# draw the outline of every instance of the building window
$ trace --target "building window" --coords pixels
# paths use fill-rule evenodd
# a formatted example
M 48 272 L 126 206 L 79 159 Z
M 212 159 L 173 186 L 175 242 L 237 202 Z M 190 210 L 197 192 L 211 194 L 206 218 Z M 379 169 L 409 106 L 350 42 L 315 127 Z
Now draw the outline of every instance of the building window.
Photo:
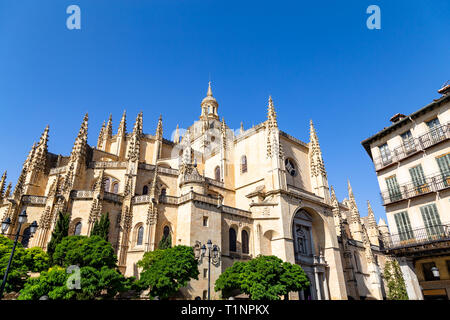
M 395 175 L 385 179 L 389 195 L 391 202 L 397 201 L 402 199 L 400 188 Z
M 402 241 L 408 240 L 413 238 L 413 233 L 411 227 L 409 218 L 408 214 L 405 210 L 404 212 L 401 212 L 394 214 L 394 218 L 397 226 L 399 240 Z
M 444 186 L 446 186 L 446 187 L 450 185 L 450 154 L 446 154 L 437 158 L 436 159 L 437 162 L 441 173 Z
M 441 141 L 445 136 L 445 134 L 442 126 L 441 126 L 438 117 L 427 122 L 426 123 L 430 130 L 430 133 L 433 144 L 434 143 Z
M 208 270 L 209 269 L 205 268 L 203 270 L 203 277 L 205 280 L 208 276 Z
M 166 190 L 167 189 L 163 188 L 161 190 L 161 196 L 166 196 Z
M 221 175 L 220 168 L 221 167 L 217 166 L 214 171 L 215 173 L 215 180 L 220 181 L 221 181 Z
M 439 280 L 439 277 L 435 277 L 432 272 L 432 268 L 436 266 L 434 262 L 430 262 L 428 263 L 423 263 L 422 266 L 423 274 L 425 281 L 430 281 Z
M 242 242 L 242 253 L 247 254 L 249 254 L 249 236 L 247 231 L 246 230 L 242 230 L 241 234 Z
M 359 259 L 358 253 L 356 252 L 354 252 L 355 268 L 357 272 L 362 272 L 361 265 Z
M 387 143 L 383 144 L 384 145 L 379 146 L 380 153 L 383 165 L 386 165 L 391 163 L 392 162 L 392 158 L 390 150 Z
M 241 158 L 241 173 L 243 173 L 247 172 L 247 158 L 244 154 Z
M 424 174 L 423 169 L 421 165 L 417 166 L 409 169 L 409 170 L 416 193 L 419 194 L 425 193 L 431 191 L 426 183 L 426 180 Z
M 83 223 L 79 222 L 75 225 L 74 234 L 75 235 L 79 235 L 81 234 L 82 224 Z
M 444 232 L 437 209 L 436 205 L 434 203 L 432 204 L 420 207 L 420 209 L 425 226 L 428 236 L 438 235 Z
M 113 184 L 113 193 L 117 194 L 118 193 L 118 189 L 119 185 L 117 182 Z
M 136 245 L 142 245 L 143 241 L 144 230 L 143 226 L 140 226 L 138 229 L 137 234 L 137 238 Z
M 104 190 L 105 192 L 109 192 L 110 191 L 110 187 L 111 181 L 108 177 L 105 181 L 104 186 Z
M 207 300 L 207 290 L 204 290 L 202 294 L 202 296 L 203 298 L 201 299 L 206 300 Z
M 148 187 L 146 184 L 143 188 L 142 194 L 145 195 L 149 194 L 148 193 Z
M 206 227 L 208 226 L 208 218 L 209 217 L 205 216 L 203 218 L 203 226 Z
M 29 242 L 31 235 L 30 227 L 28 227 L 23 231 L 21 243 L 24 248 L 28 248 Z
M 403 141 L 403 145 L 405 149 L 406 154 L 408 154 L 416 150 L 416 147 L 410 130 L 408 130 L 408 131 L 402 134 L 401 137 Z
M 285 167 L 287 171 L 291 176 L 295 176 L 296 174 L 296 168 L 295 163 L 292 159 L 286 158 L 285 161 Z
M 236 243 L 237 241 L 236 232 L 234 228 L 230 228 L 229 231 L 229 248 L 230 252 L 236 252 Z

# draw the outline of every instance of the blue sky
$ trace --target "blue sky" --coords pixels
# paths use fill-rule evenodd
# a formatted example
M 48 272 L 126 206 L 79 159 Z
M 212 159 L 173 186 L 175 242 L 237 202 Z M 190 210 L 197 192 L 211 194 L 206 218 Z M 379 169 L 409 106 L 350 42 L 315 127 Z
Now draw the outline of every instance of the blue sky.
M 438 97 L 436 90 L 450 78 L 450 42 L 448 38 L 450 27 L 450 2 L 444 0 L 422 1 L 379 0 L 313 1 L 222 1 L 116 0 L 26 1 L 0 0 L 0 105 L 1 111 L 0 170 L 8 170 L 8 178 L 15 183 L 21 166 L 33 142 L 38 140 L 45 126 L 50 125 L 49 150 L 54 153 L 69 154 L 84 113 L 89 112 L 89 143 L 95 146 L 101 123 L 112 113 L 115 132 L 123 110 L 127 110 L 130 130 L 138 111 L 144 111 L 144 132 L 154 133 L 158 117 L 162 112 L 166 139 L 178 122 L 184 129 L 199 117 L 201 99 L 205 96 L 208 79 L 212 79 L 214 95 L 219 102 L 219 113 L 231 128 L 238 128 L 242 120 L 246 129 L 265 120 L 268 94 L 273 96 L 281 129 L 305 142 L 309 139 L 309 119 L 313 119 L 318 133 L 330 182 L 335 188 L 340 201 L 347 196 L 346 181 L 350 178 L 362 216 L 366 215 L 366 200 L 370 200 L 378 218 L 384 215 L 373 165 L 359 142 L 389 125 L 389 117 L 398 112 L 409 114 Z M 81 7 L 81 30 L 67 30 L 66 25 L 66 9 L 71 3 Z M 371 3 L 381 7 L 381 30 L 369 30 L 366 26 L 366 9 Z

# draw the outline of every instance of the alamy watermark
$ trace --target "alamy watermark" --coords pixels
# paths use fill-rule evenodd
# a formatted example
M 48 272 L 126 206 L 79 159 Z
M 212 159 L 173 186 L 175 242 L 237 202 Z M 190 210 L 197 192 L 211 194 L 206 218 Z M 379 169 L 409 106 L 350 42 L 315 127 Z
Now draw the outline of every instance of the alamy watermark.
M 377 30 L 381 29 L 381 10 L 379 6 L 375 5 L 371 5 L 367 8 L 366 13 L 371 15 L 367 18 L 366 25 L 369 30 L 377 29 Z

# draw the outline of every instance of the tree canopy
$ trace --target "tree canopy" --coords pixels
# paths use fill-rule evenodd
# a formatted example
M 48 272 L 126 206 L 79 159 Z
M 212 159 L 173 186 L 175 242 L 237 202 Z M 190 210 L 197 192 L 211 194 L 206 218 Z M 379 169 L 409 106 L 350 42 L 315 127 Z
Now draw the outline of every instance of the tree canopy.
M 385 265 L 384 272 L 384 278 L 386 279 L 387 283 L 388 290 L 387 297 L 388 300 L 408 300 L 409 298 L 406 289 L 405 283 L 399 264 L 396 260 L 391 261 L 387 261 Z
M 219 277 L 215 284 L 215 291 L 222 291 L 222 297 L 229 297 L 233 291 L 238 290 L 243 293 L 248 294 L 252 300 L 279 300 L 282 296 L 286 296 L 291 292 L 303 290 L 310 285 L 308 278 L 302 268 L 298 265 L 285 262 L 274 256 L 260 256 L 247 262 L 235 262 L 232 267 L 227 268 Z
M 116 266 L 117 259 L 114 253 L 114 249 L 110 243 L 99 236 L 85 237 L 87 236 L 70 236 L 63 238 L 56 248 L 53 257 L 54 263 L 63 267 L 67 267 L 71 265 L 88 266 L 99 269 L 104 266 L 111 268 L 115 268 Z
M 45 295 L 52 299 L 75 299 L 79 300 L 94 299 L 112 298 L 119 292 L 127 291 L 131 289 L 140 290 L 140 288 L 135 282 L 134 277 L 126 278 L 117 270 L 116 262 L 117 260 L 111 244 L 99 236 L 85 237 L 87 236 L 69 236 L 62 239 L 55 249 L 53 261 L 58 264 L 47 271 L 42 272 L 38 278 L 29 279 L 25 284 L 24 288 L 20 291 L 19 300 L 35 300 Z M 68 281 L 73 280 L 75 275 L 80 281 L 80 287 L 71 288 L 68 284 Z M 70 266 L 79 266 L 69 274 L 66 268 Z M 72 272 L 79 272 L 77 275 Z
M 69 227 L 70 221 L 70 215 L 68 214 L 64 214 L 60 211 L 58 214 L 58 219 L 55 226 L 54 230 L 52 233 L 51 239 L 47 246 L 47 252 L 50 257 L 51 263 L 53 262 L 53 254 L 56 248 L 56 247 L 61 241 L 64 237 L 68 236 Z
M 49 267 L 49 256 L 40 248 L 33 248 L 25 249 L 18 241 L 9 272 L 7 282 L 5 288 L 5 292 L 16 292 L 20 290 L 29 277 L 29 272 L 38 272 L 45 270 Z M 13 245 L 13 241 L 5 236 L 0 235 L 0 276 L 2 280 L 5 273 Z
M 93 228 L 91 232 L 91 236 L 95 235 L 99 236 L 105 240 L 108 241 L 109 230 L 110 224 L 109 216 L 109 212 L 105 213 L 107 214 L 102 214 L 100 218 L 100 220 L 95 220 Z
M 179 245 L 172 248 L 163 249 L 159 249 L 145 253 L 142 259 L 138 262 L 138 266 L 142 268 L 142 271 L 139 282 L 142 287 L 150 289 L 149 295 L 152 299 L 157 296 L 161 299 L 166 299 L 172 296 L 181 288 L 186 286 L 191 279 L 198 279 L 199 272 L 197 260 L 195 259 L 194 252 L 192 247 L 184 246 Z

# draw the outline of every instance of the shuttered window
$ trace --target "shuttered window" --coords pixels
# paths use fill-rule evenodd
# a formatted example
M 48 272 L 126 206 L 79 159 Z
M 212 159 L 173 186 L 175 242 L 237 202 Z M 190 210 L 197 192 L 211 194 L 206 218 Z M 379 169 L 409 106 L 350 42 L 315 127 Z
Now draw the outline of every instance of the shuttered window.
M 422 167 L 423 166 L 419 165 L 410 169 L 409 170 L 414 186 L 418 187 L 421 186 L 422 186 L 426 183 Z
M 400 241 L 404 241 L 413 238 L 413 233 L 411 227 L 409 218 L 408 214 L 405 210 L 404 212 L 400 212 L 395 214 L 394 216 L 397 227 L 399 238 Z
M 420 209 L 422 216 L 427 232 L 428 235 L 430 236 L 439 234 L 443 232 L 443 228 L 441 224 L 440 218 L 438 213 L 436 205 L 434 203 L 432 204 L 421 207 L 420 208 Z
M 387 143 L 384 144 L 379 147 L 379 148 L 383 164 L 384 165 L 386 165 L 392 162 L 392 158 L 391 155 L 390 150 Z
M 391 202 L 392 201 L 396 201 L 401 199 L 402 197 L 401 193 L 400 188 L 397 181 L 396 176 L 391 176 L 393 177 L 386 178 L 386 182 Z
M 443 182 L 445 186 L 449 186 L 450 184 L 450 154 L 446 154 L 446 155 L 439 157 L 436 159 L 442 176 Z

